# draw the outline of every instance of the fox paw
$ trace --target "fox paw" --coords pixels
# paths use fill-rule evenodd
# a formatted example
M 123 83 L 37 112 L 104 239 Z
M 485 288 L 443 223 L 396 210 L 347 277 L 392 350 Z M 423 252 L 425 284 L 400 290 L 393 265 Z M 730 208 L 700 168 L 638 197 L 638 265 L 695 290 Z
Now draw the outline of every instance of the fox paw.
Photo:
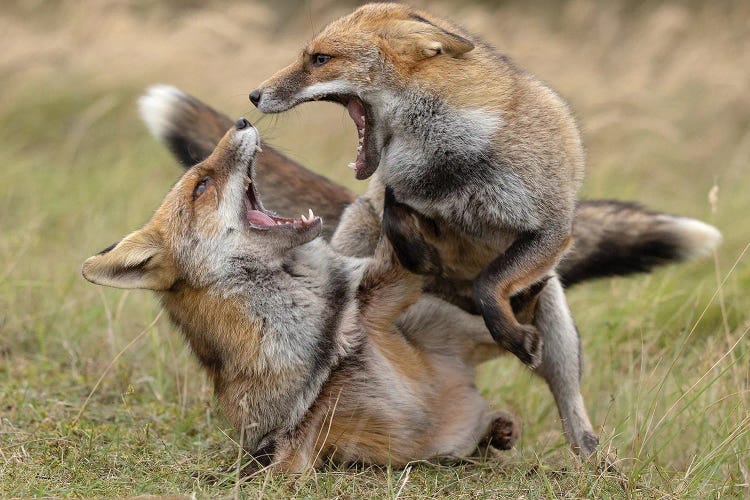
M 501 450 L 509 450 L 514 446 L 520 436 L 521 430 L 521 426 L 516 417 L 508 411 L 499 411 L 490 425 L 486 441 L 490 445 L 495 448 Z
M 523 353 L 524 357 L 519 356 L 524 363 L 532 369 L 538 368 L 542 361 L 543 347 L 543 343 L 542 338 L 537 329 L 537 328 L 531 325 L 520 325 L 523 332 Z
M 510 352 L 530 368 L 534 369 L 538 368 L 542 361 L 543 347 L 542 337 L 534 325 L 520 324 L 513 328 L 512 332 L 504 332 L 497 334 L 490 329 L 493 336 L 502 347 Z

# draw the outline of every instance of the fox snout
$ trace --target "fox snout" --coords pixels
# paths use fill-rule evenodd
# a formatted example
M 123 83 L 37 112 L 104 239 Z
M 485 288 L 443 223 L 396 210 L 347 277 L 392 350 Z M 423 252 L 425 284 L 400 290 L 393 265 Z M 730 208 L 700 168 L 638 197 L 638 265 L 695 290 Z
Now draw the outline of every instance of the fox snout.
M 297 89 L 291 89 L 284 85 L 277 87 L 261 87 L 250 92 L 249 99 L 254 106 L 264 113 L 276 113 L 285 111 L 295 106 L 299 101 L 296 97 Z
M 261 97 L 261 90 L 259 89 L 254 89 L 249 95 L 249 99 L 254 106 L 258 107 Z
M 242 130 L 246 128 L 251 126 L 250 122 L 246 119 L 242 117 L 237 120 L 235 125 L 237 130 Z
M 289 66 L 281 70 L 263 82 L 249 94 L 249 99 L 262 113 L 276 113 L 285 111 L 304 101 L 310 100 L 311 96 L 304 92 L 309 86 L 317 81 L 308 72 L 304 71 L 304 61 L 296 61 Z
M 224 147 L 225 150 L 234 149 L 237 153 L 239 157 L 246 157 L 250 159 L 254 158 L 257 153 L 261 151 L 260 144 L 260 139 L 259 132 L 246 118 L 242 117 L 236 120 L 234 129 L 228 131 L 226 139 L 228 143 Z
M 250 142 L 260 143 L 260 138 L 257 130 L 245 117 L 240 117 L 235 123 L 235 130 L 231 132 L 236 139 L 240 139 L 244 143 L 245 141 Z M 250 148 L 254 151 L 256 148 Z

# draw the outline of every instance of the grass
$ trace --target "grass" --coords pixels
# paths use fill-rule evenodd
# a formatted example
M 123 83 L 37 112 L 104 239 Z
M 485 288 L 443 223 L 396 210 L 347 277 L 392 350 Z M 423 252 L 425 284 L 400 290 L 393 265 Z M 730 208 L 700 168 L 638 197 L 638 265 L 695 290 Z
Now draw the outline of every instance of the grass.
M 0 496 L 116 496 L 145 494 L 214 496 L 381 497 L 750 497 L 750 382 L 748 329 L 750 325 L 750 195 L 750 66 L 748 6 L 737 3 L 691 4 L 566 2 L 440 5 L 432 9 L 455 17 L 515 57 L 517 61 L 554 84 L 577 111 L 589 150 L 589 171 L 583 196 L 634 199 L 654 208 L 700 218 L 719 226 L 726 239 L 715 258 L 668 268 L 647 276 L 599 281 L 572 289 L 568 296 L 582 334 L 585 358 L 584 395 L 605 447 L 617 452 L 623 477 L 600 474 L 569 453 L 551 397 L 544 384 L 508 357 L 482 367 L 478 382 L 488 400 L 519 413 L 525 428 L 517 449 L 460 465 L 414 464 L 401 471 L 388 468 L 337 469 L 293 477 L 266 474 L 238 483 L 236 436 L 214 408 L 211 387 L 149 293 L 108 290 L 89 285 L 78 275 L 81 261 L 145 222 L 180 170 L 137 120 L 134 101 L 146 85 L 156 82 L 174 83 L 234 114 L 247 114 L 273 142 L 311 167 L 361 191 L 345 167 L 355 147 L 354 131 L 344 113 L 327 104 L 308 105 L 275 120 L 262 119 L 249 108 L 245 93 L 281 65 L 317 27 L 349 7 L 315 3 L 291 19 L 277 16 L 272 4 L 225 3 L 221 8 L 140 2 L 57 2 L 42 9 L 34 2 L 13 1 L 0 8 L 0 32 L 6 35 L 0 73 L 4 97 L 0 104 L 0 162 L 4 169 L 0 200 Z M 720 189 L 713 210 L 706 197 L 715 184 Z

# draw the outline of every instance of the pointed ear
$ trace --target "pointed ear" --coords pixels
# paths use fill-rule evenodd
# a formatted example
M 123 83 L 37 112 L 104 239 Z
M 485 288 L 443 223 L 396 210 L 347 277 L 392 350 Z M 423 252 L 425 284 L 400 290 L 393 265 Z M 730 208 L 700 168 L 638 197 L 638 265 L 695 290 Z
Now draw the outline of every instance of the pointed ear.
M 163 290 L 169 289 L 177 279 L 177 274 L 175 266 L 164 245 L 162 238 L 156 231 L 145 228 L 132 233 L 119 242 L 86 260 L 82 267 L 82 273 L 85 279 L 93 283 L 117 288 Z
M 391 45 L 402 53 L 414 55 L 418 60 L 428 58 L 443 54 L 456 57 L 468 52 L 474 48 L 474 44 L 462 36 L 443 29 L 433 24 L 420 16 L 413 16 L 412 20 L 405 20 L 395 23 L 390 34 Z

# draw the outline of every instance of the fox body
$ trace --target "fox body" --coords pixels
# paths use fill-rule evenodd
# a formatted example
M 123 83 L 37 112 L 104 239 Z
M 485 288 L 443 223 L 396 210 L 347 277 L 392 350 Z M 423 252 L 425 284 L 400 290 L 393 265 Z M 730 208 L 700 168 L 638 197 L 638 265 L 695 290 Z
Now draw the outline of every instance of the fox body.
M 369 4 L 330 24 L 308 44 L 295 62 L 266 81 L 250 97 L 262 112 L 282 112 L 306 100 L 325 99 L 345 103 L 359 131 L 360 144 L 356 161 L 352 165 L 359 179 L 367 178 L 376 171 L 380 182 L 370 183 L 372 196 L 385 185 L 394 190 L 396 198 L 450 229 L 455 237 L 467 240 L 460 255 L 443 252 L 441 274 L 448 279 L 472 279 L 475 302 L 495 340 L 533 368 L 542 361 L 541 338 L 534 326 L 520 324 L 512 314 L 509 297 L 551 274 L 570 243 L 578 189 L 583 178 L 584 156 L 580 135 L 566 103 L 544 84 L 454 24 L 400 4 Z M 403 245 L 394 245 L 399 256 L 407 263 L 410 246 L 406 239 Z
M 490 411 L 474 386 L 474 365 L 502 353 L 477 318 L 423 295 L 421 279 L 401 268 L 386 238 L 382 238 L 373 258 L 356 258 L 339 255 L 321 238 L 322 220 L 312 214 L 297 220 L 278 217 L 264 209 L 252 179 L 259 135 L 246 121 L 242 120 L 222 138 L 211 157 L 188 170 L 171 190 L 148 224 L 84 263 L 82 273 L 90 281 L 107 286 L 154 289 L 213 381 L 220 409 L 240 432 L 246 449 L 262 464 L 294 472 L 329 461 L 404 465 L 410 461 L 440 457 L 465 457 L 482 442 L 508 449 L 518 438 L 518 425 L 511 413 Z M 394 202 L 385 211 L 408 228 L 416 219 L 409 208 Z M 457 337 L 451 323 L 458 316 L 470 331 Z
M 707 254 L 720 242 L 720 233 L 713 227 L 693 219 L 646 210 L 632 203 L 599 200 L 579 202 L 573 226 L 574 244 L 555 268 L 558 277 L 547 280 L 538 292 L 538 301 L 528 300 L 516 312 L 519 320 L 535 324 L 541 333 L 549 332 L 555 348 L 545 350 L 542 365 L 535 373 L 543 377 L 555 399 L 567 439 L 575 449 L 587 455 L 595 449 L 596 435 L 587 417 L 580 390 L 581 359 L 579 338 L 566 307 L 561 282 L 568 286 L 599 277 L 649 271 L 657 266 Z M 338 253 L 362 257 L 372 257 L 382 233 L 381 222 L 384 189 L 381 183 L 363 196 L 355 197 L 350 191 L 305 169 L 264 144 L 256 163 L 258 180 L 267 195 L 267 204 L 277 210 L 300 212 L 313 205 L 326 216 L 326 226 L 338 226 L 332 244 Z M 472 294 L 472 280 L 427 278 L 425 296 L 408 311 L 409 321 L 398 321 L 405 335 L 415 339 L 434 338 L 434 346 L 446 341 L 446 346 L 434 348 L 456 353 L 480 352 L 493 353 L 495 348 L 479 317 L 463 314 L 475 310 Z M 155 86 L 140 100 L 141 113 L 150 130 L 170 148 L 186 168 L 208 157 L 224 133 L 217 132 L 232 127 L 232 120 L 204 103 L 172 87 Z M 441 253 L 451 251 L 458 255 L 470 254 L 471 239 L 450 237 L 451 226 L 420 218 L 408 226 L 416 243 L 421 236 L 430 244 L 435 243 Z M 411 311 L 430 303 L 420 314 L 410 315 Z M 489 342 L 479 347 L 476 338 Z M 440 230 L 439 243 L 434 236 Z

